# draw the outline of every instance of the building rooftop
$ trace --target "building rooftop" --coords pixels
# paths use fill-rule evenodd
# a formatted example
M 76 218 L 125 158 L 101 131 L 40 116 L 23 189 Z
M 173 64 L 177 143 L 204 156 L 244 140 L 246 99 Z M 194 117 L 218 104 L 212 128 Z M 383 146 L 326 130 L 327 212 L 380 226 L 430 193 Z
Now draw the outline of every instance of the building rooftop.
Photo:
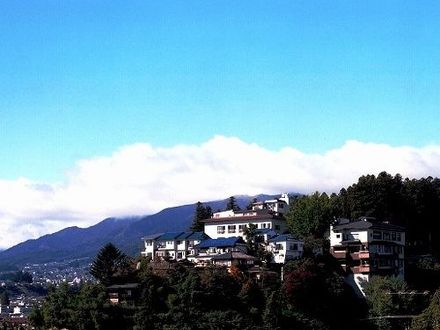
M 243 244 L 245 243 L 242 238 L 243 237 L 231 237 L 227 238 L 209 239 L 207 239 L 203 241 L 199 244 L 198 243 L 197 248 L 209 248 L 213 247 L 214 248 L 229 247 L 233 247 L 237 245 L 238 244 Z
M 239 251 L 235 252 L 228 252 L 223 254 L 215 255 L 212 258 L 212 260 L 250 260 L 254 261 L 258 260 L 258 258 L 251 256 L 242 252 L 237 252 Z
M 346 222 L 346 219 L 344 219 L 333 226 L 333 231 L 338 231 L 346 229 L 354 229 L 363 230 L 372 229 L 385 230 L 405 232 L 405 228 L 400 226 L 395 225 L 383 222 L 377 222 L 374 218 L 368 217 L 364 217 L 358 220 L 350 222 Z
M 154 240 L 161 241 L 182 240 L 202 240 L 210 238 L 208 235 L 203 232 L 168 232 L 166 233 L 162 233 L 154 234 L 143 237 L 142 236 L 142 240 Z
M 298 241 L 299 239 L 290 234 L 281 234 L 283 235 L 279 235 L 268 240 L 270 242 L 276 242 L 287 241 L 296 240 Z

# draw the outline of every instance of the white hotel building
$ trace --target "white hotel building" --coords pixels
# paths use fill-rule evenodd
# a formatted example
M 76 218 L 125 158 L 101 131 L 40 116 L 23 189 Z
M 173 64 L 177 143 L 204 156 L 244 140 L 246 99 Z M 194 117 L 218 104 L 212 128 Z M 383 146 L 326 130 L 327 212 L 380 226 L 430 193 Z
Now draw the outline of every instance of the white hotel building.
M 289 209 L 289 198 L 287 194 L 282 194 L 280 198 L 272 200 L 268 200 L 263 202 L 258 202 L 253 204 L 252 210 L 235 211 L 231 210 L 214 213 L 211 218 L 203 220 L 204 224 L 204 232 L 212 238 L 224 238 L 238 236 L 244 237 L 244 230 L 249 223 L 255 224 L 258 229 L 270 229 L 279 234 L 284 233 L 287 229 L 286 223 L 284 215 Z

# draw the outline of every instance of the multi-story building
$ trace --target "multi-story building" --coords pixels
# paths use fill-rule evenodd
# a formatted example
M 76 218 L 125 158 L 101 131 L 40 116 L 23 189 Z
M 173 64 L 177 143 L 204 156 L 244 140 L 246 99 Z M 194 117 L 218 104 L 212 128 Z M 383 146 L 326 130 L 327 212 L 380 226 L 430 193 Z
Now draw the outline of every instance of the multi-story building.
M 330 252 L 340 263 L 346 274 L 346 279 L 358 292 L 363 294 L 362 283 L 367 282 L 372 275 L 387 275 L 391 276 L 404 277 L 404 261 L 405 231 L 403 227 L 398 226 L 383 222 L 379 222 L 375 218 L 367 217 L 363 217 L 354 222 L 347 219 L 339 219 L 330 226 Z
M 273 237 L 267 240 L 266 250 L 272 253 L 273 257 L 273 262 L 276 263 L 283 264 L 289 261 L 301 258 L 303 254 L 304 242 L 300 240 L 289 234 L 281 234 Z
M 195 247 L 195 254 L 187 259 L 200 266 L 210 265 L 214 263 L 213 258 L 231 253 L 235 254 L 239 252 L 246 255 L 247 250 L 246 245 L 242 237 L 231 237 L 227 238 L 209 239 L 203 241 Z
M 267 200 L 263 202 L 254 203 L 251 210 L 245 210 L 237 211 L 231 210 L 214 213 L 211 218 L 203 220 L 204 224 L 204 232 L 212 238 L 223 238 L 239 236 L 244 237 L 244 232 L 247 225 L 251 223 L 256 225 L 258 229 L 271 229 L 280 234 L 285 232 L 287 229 L 286 223 L 284 215 L 289 209 L 289 198 L 287 194 L 282 194 L 280 198 L 272 200 Z
M 141 252 L 141 255 L 151 258 L 153 261 L 158 258 L 169 258 L 173 260 L 181 260 L 186 259 L 190 256 L 195 255 L 194 247 L 201 242 L 210 238 L 203 232 L 172 232 L 168 233 L 158 234 L 148 236 L 143 238 L 145 250 Z

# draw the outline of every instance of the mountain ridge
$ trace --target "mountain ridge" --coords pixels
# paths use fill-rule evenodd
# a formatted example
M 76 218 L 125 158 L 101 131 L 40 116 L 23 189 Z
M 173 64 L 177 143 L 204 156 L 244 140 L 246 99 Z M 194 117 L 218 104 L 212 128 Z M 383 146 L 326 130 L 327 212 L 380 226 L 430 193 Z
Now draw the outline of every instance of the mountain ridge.
M 132 256 L 139 255 L 142 243 L 141 238 L 146 235 L 158 232 L 177 231 L 187 231 L 191 225 L 197 203 L 183 205 L 166 208 L 153 215 L 118 217 L 120 218 L 110 217 L 86 228 L 81 228 L 77 226 L 71 226 L 54 233 L 44 235 L 36 239 L 27 240 L 0 252 L 0 264 L 5 264 L 21 266 L 27 263 L 42 263 L 75 259 L 88 257 L 93 258 L 102 246 L 110 242 L 114 244 L 123 251 Z M 239 195 L 235 196 L 237 203 L 241 208 L 245 208 L 251 199 L 265 200 L 280 196 L 276 195 L 259 194 L 255 196 Z M 214 211 L 225 208 L 228 199 L 204 202 L 204 206 L 210 206 Z

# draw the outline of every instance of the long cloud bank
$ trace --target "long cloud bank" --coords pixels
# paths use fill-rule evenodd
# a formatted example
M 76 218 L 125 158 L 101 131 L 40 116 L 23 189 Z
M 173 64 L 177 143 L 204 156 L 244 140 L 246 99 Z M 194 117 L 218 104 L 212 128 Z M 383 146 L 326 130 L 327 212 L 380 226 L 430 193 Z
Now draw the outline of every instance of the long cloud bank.
M 377 174 L 383 170 L 392 174 L 399 173 L 405 177 L 417 178 L 429 176 L 440 176 L 440 145 L 433 145 L 420 148 L 408 147 L 393 147 L 388 145 L 348 141 L 341 147 L 322 154 L 307 154 L 288 146 L 275 152 L 231 137 L 217 136 L 200 145 L 178 145 L 168 148 L 159 148 L 143 143 L 122 147 L 109 156 L 82 160 L 67 174 L 65 182 L 54 184 L 36 182 L 23 178 L 14 181 L 0 180 L 0 247 L 8 247 L 30 238 L 34 238 L 72 225 L 89 226 L 109 216 L 120 216 L 138 214 L 150 214 L 171 206 L 223 198 L 235 194 L 277 193 L 288 191 L 307 193 L 317 191 L 338 192 L 340 188 L 355 183 L 359 176 L 366 174 Z

